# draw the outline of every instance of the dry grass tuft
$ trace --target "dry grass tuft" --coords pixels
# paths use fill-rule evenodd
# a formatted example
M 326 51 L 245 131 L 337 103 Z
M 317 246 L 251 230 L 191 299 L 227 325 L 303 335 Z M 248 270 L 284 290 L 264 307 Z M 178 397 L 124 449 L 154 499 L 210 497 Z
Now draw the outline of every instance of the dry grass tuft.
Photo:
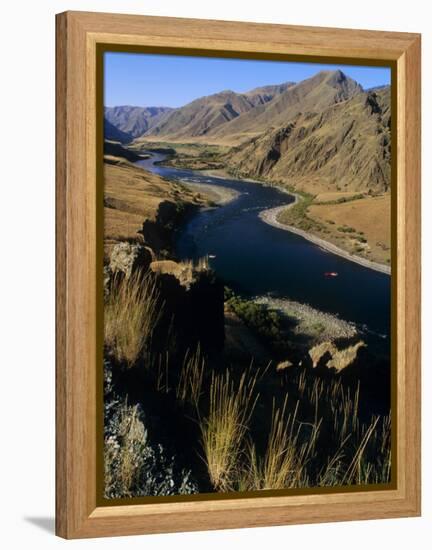
M 150 342 L 154 328 L 160 316 L 161 312 L 158 302 L 159 295 L 153 278 L 148 275 L 143 275 L 137 272 L 128 278 L 118 278 L 113 284 L 105 304 L 104 313 L 104 323 L 105 343 L 111 350 L 117 360 L 131 366 L 136 362 Z
M 244 372 L 237 385 L 228 370 L 223 375 L 213 375 L 210 387 L 209 406 L 209 411 L 207 419 L 201 421 L 202 441 L 207 467 L 211 481 L 217 491 L 226 491 L 232 489 L 233 481 L 238 477 L 237 470 L 242 452 L 245 437 L 248 430 L 248 424 L 259 395 L 254 396 L 254 391 L 257 375 L 249 377 L 249 371 Z
M 391 423 L 389 417 L 374 417 L 366 424 L 360 422 L 358 414 L 360 389 L 353 391 L 344 387 L 340 380 L 334 380 L 329 383 L 317 379 L 310 385 L 306 385 L 304 373 L 298 377 L 298 395 L 301 400 L 296 402 L 295 407 L 289 409 L 287 396 L 281 408 L 277 409 L 273 406 L 271 426 L 266 449 L 263 456 L 259 456 L 253 443 L 249 441 L 247 451 L 237 466 L 233 469 L 238 476 L 234 485 L 240 491 L 346 485 L 376 483 L 386 483 L 390 481 L 391 467 Z M 310 404 L 313 412 L 308 422 L 301 416 L 300 411 L 305 401 Z
M 205 360 L 201 353 L 200 345 L 199 345 L 194 353 L 187 352 L 183 363 L 176 391 L 177 399 L 182 402 L 189 401 L 198 411 L 198 406 L 201 395 L 203 379 L 205 367 Z
M 248 451 L 248 464 L 243 473 L 243 478 L 239 485 L 245 487 L 249 490 L 261 490 L 270 489 L 275 490 L 296 487 L 307 487 L 309 483 L 306 468 L 308 461 L 314 450 L 321 422 L 313 425 L 311 430 L 308 425 L 308 436 L 303 438 L 304 424 L 297 419 L 299 403 L 297 403 L 293 413 L 288 413 L 287 405 L 288 399 L 286 398 L 281 409 L 277 409 L 273 406 L 271 427 L 265 454 L 262 460 L 258 458 L 254 446 L 250 443 Z

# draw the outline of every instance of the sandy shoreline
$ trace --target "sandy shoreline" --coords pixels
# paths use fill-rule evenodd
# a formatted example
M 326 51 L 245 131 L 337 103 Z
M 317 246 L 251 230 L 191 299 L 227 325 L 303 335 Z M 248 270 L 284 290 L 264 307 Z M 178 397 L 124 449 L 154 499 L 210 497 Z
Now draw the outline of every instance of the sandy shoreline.
M 182 179 L 181 183 L 186 186 L 190 189 L 195 192 L 201 193 L 206 196 L 216 204 L 220 206 L 225 205 L 231 202 L 237 198 L 241 194 L 237 191 L 226 187 L 205 183 L 191 182 L 183 180 Z
M 261 181 L 250 179 L 245 180 L 233 177 L 224 170 L 213 170 L 209 169 L 200 171 L 202 175 L 220 179 L 237 179 L 240 181 L 249 181 L 276 188 L 280 191 L 293 196 L 295 200 L 289 204 L 274 208 L 265 210 L 258 214 L 262 221 L 277 228 L 296 234 L 317 245 L 322 249 L 370 269 L 389 275 L 391 275 L 391 267 L 351 254 L 332 243 L 305 231 L 282 223 L 277 220 L 278 214 L 282 211 L 295 205 L 301 198 L 299 195 L 280 186 Z M 228 188 L 205 183 L 185 182 L 181 182 L 194 188 L 205 194 L 207 189 L 209 191 L 210 199 L 219 205 L 227 204 L 239 196 L 238 192 Z
M 294 194 L 296 200 L 290 204 L 262 211 L 259 214 L 260 219 L 266 223 L 280 229 L 292 232 L 319 246 L 320 248 L 363 266 L 388 275 L 391 275 L 391 267 L 377 263 L 352 254 L 321 238 L 295 227 L 286 225 L 278 221 L 277 218 L 280 212 L 294 205 L 299 199 L 298 195 Z

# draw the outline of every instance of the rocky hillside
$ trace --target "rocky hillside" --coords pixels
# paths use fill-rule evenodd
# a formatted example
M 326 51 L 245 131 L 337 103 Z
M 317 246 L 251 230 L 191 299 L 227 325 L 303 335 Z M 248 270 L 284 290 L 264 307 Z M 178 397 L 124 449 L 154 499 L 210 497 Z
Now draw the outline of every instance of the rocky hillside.
M 134 138 L 138 137 L 145 133 L 152 128 L 161 122 L 166 115 L 172 110 L 168 107 L 148 107 L 126 106 L 116 106 L 114 107 L 105 107 L 105 117 L 108 122 L 122 132 Z M 115 139 L 109 137 L 106 135 L 106 139 Z M 105 132 L 108 131 L 106 127 Z
M 130 134 L 124 132 L 112 124 L 104 117 L 104 136 L 105 140 L 113 141 L 118 142 L 125 144 L 131 142 L 133 138 Z
M 315 193 L 325 190 L 387 192 L 390 185 L 390 128 L 391 124 L 390 97 L 390 88 L 386 87 L 374 92 L 357 92 L 347 100 L 334 103 L 322 110 L 297 112 L 282 126 L 270 129 L 230 152 L 226 157 L 226 162 L 238 174 L 265 178 L 295 185 L 296 188 Z
M 264 106 L 293 85 L 293 83 L 284 83 L 279 85 L 258 88 L 242 94 L 227 90 L 208 96 L 199 98 L 184 106 L 174 110 L 159 123 L 146 132 L 146 136 L 162 137 L 167 140 L 178 140 L 210 135 L 218 128 L 252 110 L 258 106 Z
M 319 113 L 333 105 L 347 100 L 363 92 L 362 87 L 356 82 L 337 69 L 337 71 L 322 71 L 310 78 L 302 81 L 288 88 L 267 105 L 259 105 L 253 110 L 213 132 L 212 137 L 219 140 L 227 140 L 231 142 L 240 142 L 248 137 L 260 135 L 271 128 L 277 128 L 285 125 L 301 113 Z
M 104 253 L 109 256 L 114 245 L 120 242 L 141 242 L 145 232 L 145 240 L 157 253 L 170 248 L 171 240 L 175 229 L 190 209 L 207 205 L 206 198 L 191 191 L 186 186 L 165 179 L 135 166 L 129 162 L 119 147 L 113 149 L 105 144 L 106 150 L 104 166 Z

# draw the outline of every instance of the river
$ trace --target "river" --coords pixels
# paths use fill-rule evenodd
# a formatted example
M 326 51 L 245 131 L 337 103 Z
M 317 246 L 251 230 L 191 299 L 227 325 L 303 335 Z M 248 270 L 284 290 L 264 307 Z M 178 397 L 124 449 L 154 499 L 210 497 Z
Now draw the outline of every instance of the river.
M 372 340 L 380 339 L 381 352 L 390 354 L 390 331 L 391 277 L 360 265 L 324 250 L 300 236 L 269 225 L 259 218 L 259 213 L 263 210 L 287 204 L 295 200 L 292 196 L 277 189 L 250 181 L 205 176 L 198 171 L 169 167 L 158 164 L 165 157 L 158 153 L 135 164 L 167 178 L 193 183 L 208 184 L 230 188 L 239 193 L 236 199 L 220 207 L 198 211 L 178 234 L 176 245 L 177 255 L 182 259 L 210 255 L 210 264 L 220 277 L 237 292 L 249 297 L 258 295 L 289 299 L 304 303 L 323 311 L 336 314 L 341 318 L 355 323 L 364 329 Z M 338 272 L 338 277 L 331 278 L 325 277 L 324 272 Z

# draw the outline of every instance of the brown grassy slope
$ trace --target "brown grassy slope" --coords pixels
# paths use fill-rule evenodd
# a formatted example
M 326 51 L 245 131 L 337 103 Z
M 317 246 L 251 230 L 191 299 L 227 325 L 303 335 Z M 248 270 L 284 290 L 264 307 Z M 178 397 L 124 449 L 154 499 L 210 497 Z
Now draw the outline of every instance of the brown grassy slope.
M 177 204 L 192 204 L 197 205 L 204 204 L 206 200 L 199 197 L 180 184 L 167 180 L 133 165 L 125 160 L 107 156 L 104 168 L 104 238 L 106 251 L 116 242 L 127 240 L 137 240 L 139 236 L 137 232 L 141 229 L 144 221 L 148 219 L 155 220 L 159 205 L 165 201 Z
M 362 88 L 358 83 L 346 76 L 340 71 L 321 71 L 312 77 L 302 81 L 294 86 L 290 87 L 268 104 L 258 106 L 249 112 L 211 132 L 209 136 L 222 142 L 227 140 L 231 143 L 239 143 L 248 138 L 259 135 L 268 130 L 284 126 L 301 113 L 313 112 L 318 113 L 335 104 L 349 99 L 362 92 Z
M 390 193 L 382 196 L 370 197 L 339 204 L 312 204 L 307 211 L 308 216 L 324 225 L 329 232 L 324 238 L 351 252 L 376 262 L 389 265 L 390 259 L 391 227 L 390 222 Z M 344 227 L 353 228 L 355 232 L 349 233 L 339 230 Z M 335 223 L 331 224 L 327 220 L 331 220 Z
M 390 182 L 390 91 L 388 87 L 373 93 L 361 92 L 348 100 L 334 104 L 320 112 L 306 112 L 299 114 L 282 127 L 275 130 L 271 129 L 226 156 L 227 164 L 239 175 L 264 178 L 291 185 L 300 190 L 315 194 L 325 191 L 356 191 L 380 193 L 389 190 Z
M 243 94 L 227 90 L 208 96 L 199 98 L 184 106 L 174 110 L 166 116 L 162 122 L 148 131 L 145 135 L 157 139 L 177 141 L 181 140 L 186 141 L 201 136 L 207 136 L 216 128 L 232 120 L 249 111 L 258 105 L 265 105 L 293 83 L 286 83 L 281 85 L 259 88 Z

